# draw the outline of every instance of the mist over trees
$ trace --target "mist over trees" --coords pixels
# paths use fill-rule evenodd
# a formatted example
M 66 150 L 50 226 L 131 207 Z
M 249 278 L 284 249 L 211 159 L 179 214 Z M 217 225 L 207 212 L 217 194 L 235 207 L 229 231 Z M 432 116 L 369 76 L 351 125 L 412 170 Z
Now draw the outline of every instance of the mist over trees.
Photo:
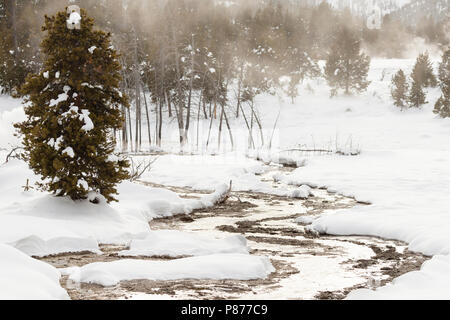
M 346 95 L 349 95 L 352 91 L 359 92 L 365 91 L 370 83 L 367 79 L 370 63 L 370 58 L 365 54 L 361 52 L 359 39 L 352 31 L 347 28 L 342 28 L 338 32 L 327 58 L 325 69 L 325 76 L 331 88 L 331 96 L 335 96 L 338 92 L 339 89 L 343 89 Z
M 206 138 L 208 146 L 213 126 L 219 129 L 219 144 L 223 135 L 227 134 L 233 142 L 229 121 L 231 117 L 244 118 L 248 132 L 262 125 L 255 98 L 262 93 L 272 93 L 282 88 L 294 103 L 300 94 L 300 84 L 307 78 L 323 77 L 317 61 L 331 58 L 344 29 L 355 43 L 351 55 L 340 62 L 352 61 L 355 67 L 340 74 L 338 79 L 328 72 L 328 78 L 332 89 L 343 88 L 346 93 L 362 91 L 367 87 L 366 75 L 370 59 L 359 50 L 388 57 L 401 57 L 406 43 L 416 36 L 416 32 L 391 15 L 385 17 L 380 29 L 368 29 L 364 18 L 354 16 L 347 10 L 338 11 L 325 3 L 312 7 L 288 2 L 268 1 L 259 3 L 245 2 L 241 5 L 228 6 L 212 1 L 184 0 L 138 1 L 110 0 L 80 0 L 75 3 L 85 9 L 100 29 L 110 32 L 113 45 L 120 54 L 119 61 L 122 66 L 120 90 L 130 98 L 131 108 L 121 107 L 125 117 L 122 128 L 115 133 L 123 151 L 139 151 L 149 146 L 143 146 L 144 139 L 154 146 L 161 147 L 163 138 L 163 127 L 167 121 L 174 121 L 178 126 L 180 146 L 185 146 L 192 130 L 197 129 L 195 144 L 199 144 L 198 124 L 200 120 L 209 120 L 209 131 Z M 28 73 L 38 73 L 42 68 L 45 57 L 39 44 L 44 35 L 41 31 L 45 14 L 53 14 L 64 9 L 67 4 L 56 0 L 0 0 L 0 30 L 4 36 L 0 40 L 0 86 L 5 94 L 17 94 Z
M 439 83 L 442 94 L 438 101 L 436 102 L 434 112 L 444 118 L 450 117 L 450 49 L 443 54 L 442 61 L 439 67 Z

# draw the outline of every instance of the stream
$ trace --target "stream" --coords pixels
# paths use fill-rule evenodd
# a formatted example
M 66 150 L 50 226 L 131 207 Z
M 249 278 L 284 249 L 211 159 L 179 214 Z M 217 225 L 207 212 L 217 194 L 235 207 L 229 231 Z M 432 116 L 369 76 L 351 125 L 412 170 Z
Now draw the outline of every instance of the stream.
M 247 239 L 250 254 L 268 256 L 276 270 L 266 279 L 245 281 L 235 280 L 197 280 L 189 279 L 173 281 L 160 281 L 142 280 L 124 281 L 113 287 L 103 287 L 98 285 L 74 283 L 63 276 L 60 283 L 68 292 L 72 299 L 271 299 L 344 299 L 350 291 L 360 288 L 374 289 L 390 282 L 395 278 L 405 273 L 418 270 L 428 257 L 408 251 L 406 243 L 372 237 L 319 235 L 307 229 L 307 223 L 313 218 L 330 211 L 363 205 L 350 198 L 318 189 L 313 189 L 313 196 L 307 199 L 294 199 L 267 194 L 250 192 L 233 192 L 227 201 L 212 208 L 196 211 L 189 215 L 180 215 L 151 221 L 150 226 L 152 230 L 166 229 L 205 234 L 223 238 L 232 234 L 243 234 Z M 58 268 L 84 265 L 90 263 L 125 259 L 117 253 L 128 248 L 121 246 L 101 245 L 102 255 L 85 252 L 74 254 L 65 254 L 40 258 Z M 198 198 L 204 193 L 186 188 L 165 187 L 185 198 Z M 138 259 L 161 260 L 173 259 L 169 257 L 134 257 Z M 279 182 L 274 182 L 274 188 L 289 186 L 281 186 Z M 147 182 L 139 182 L 152 187 L 157 186 Z

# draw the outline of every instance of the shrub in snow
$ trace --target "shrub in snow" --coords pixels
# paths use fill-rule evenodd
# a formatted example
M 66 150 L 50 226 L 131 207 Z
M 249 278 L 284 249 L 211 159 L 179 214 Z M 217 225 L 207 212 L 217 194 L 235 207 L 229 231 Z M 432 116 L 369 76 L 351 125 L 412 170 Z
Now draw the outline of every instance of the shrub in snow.
M 444 118 L 450 117 L 450 49 L 444 53 L 442 61 L 439 68 L 439 75 L 440 85 L 442 92 L 442 94 L 438 101 L 436 102 L 434 112 Z
M 370 57 L 360 51 L 361 40 L 357 37 L 355 33 L 344 26 L 337 34 L 327 59 L 325 70 L 325 78 L 332 89 L 331 92 L 331 96 L 335 96 L 338 92 L 339 89 L 345 89 L 345 94 L 349 94 L 353 91 L 360 92 L 365 91 L 370 83 L 367 79 L 370 65 Z
M 42 46 L 46 59 L 44 67 L 40 74 L 30 75 L 21 90 L 27 104 L 25 110 L 28 120 L 15 125 L 22 137 L 25 150 L 24 158 L 28 161 L 30 168 L 37 174 L 41 175 L 43 181 L 40 185 L 42 189 L 52 192 L 58 196 L 69 196 L 72 200 L 87 199 L 90 192 L 94 192 L 103 196 L 108 202 L 115 200 L 116 184 L 128 177 L 127 169 L 128 165 L 127 161 L 120 159 L 110 161 L 115 145 L 112 131 L 122 128 L 123 118 L 119 106 L 128 106 L 127 98 L 119 93 L 118 89 L 120 78 L 119 72 L 121 67 L 117 59 L 117 55 L 110 43 L 110 34 L 93 29 L 93 21 L 81 10 L 81 29 L 68 30 L 66 26 L 67 14 L 60 11 L 56 16 L 46 17 L 43 29 L 47 34 L 43 41 Z M 96 46 L 96 50 L 91 53 L 88 49 Z
M 392 79 L 392 83 L 391 94 L 394 101 L 394 105 L 402 109 L 407 106 L 408 86 L 407 80 L 403 70 L 400 69 L 393 77 Z

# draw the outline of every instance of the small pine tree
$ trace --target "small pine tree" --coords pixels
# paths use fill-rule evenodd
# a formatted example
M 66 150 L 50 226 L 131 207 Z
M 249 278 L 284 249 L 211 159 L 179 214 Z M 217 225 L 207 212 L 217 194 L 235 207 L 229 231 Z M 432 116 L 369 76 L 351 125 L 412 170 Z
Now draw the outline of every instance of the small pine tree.
M 14 125 L 22 136 L 25 153 L 24 157 L 32 170 L 42 178 L 41 189 L 62 196 L 68 196 L 73 200 L 86 199 L 91 191 L 96 192 L 104 196 L 108 202 L 117 200 L 112 196 L 117 193 L 115 184 L 128 177 L 127 169 L 128 165 L 127 161 L 119 159 L 112 154 L 115 148 L 114 131 L 121 128 L 123 120 L 119 106 L 123 105 L 128 106 L 128 99 L 118 91 L 120 79 L 118 57 L 110 42 L 110 34 L 94 30 L 94 22 L 82 9 L 81 14 L 81 30 L 69 30 L 66 25 L 67 15 L 64 11 L 50 17 L 46 16 L 43 31 L 47 32 L 41 46 L 46 58 L 43 71 L 28 76 L 26 82 L 21 89 L 21 93 L 25 96 L 27 121 Z
M 344 89 L 346 94 L 351 94 L 351 91 L 361 92 L 366 90 L 370 83 L 367 79 L 370 63 L 370 57 L 365 54 L 360 52 L 360 46 L 361 42 L 353 32 L 346 28 L 344 28 L 340 31 L 339 31 L 327 59 L 325 70 L 325 76 L 329 84 L 332 89 L 331 96 L 337 95 L 339 89 Z
M 401 108 L 403 111 L 403 108 L 407 106 L 407 99 L 408 91 L 409 87 L 404 72 L 400 69 L 394 76 L 392 79 L 392 86 L 391 93 L 392 97 L 394 100 L 394 105 Z
M 442 61 L 439 68 L 439 74 L 440 86 L 442 94 L 438 101 L 437 101 L 435 106 L 434 113 L 438 114 L 444 118 L 450 117 L 450 49 L 444 53 Z
M 412 75 L 415 78 L 419 85 L 426 88 L 431 87 L 437 87 L 437 80 L 434 74 L 432 65 L 430 61 L 428 53 L 420 54 L 417 59 L 413 70 Z
M 426 100 L 426 95 L 421 85 L 419 80 L 418 80 L 414 77 L 412 77 L 413 80 L 411 88 L 409 94 L 408 98 L 408 102 L 410 107 L 420 108 L 423 104 L 427 103 Z

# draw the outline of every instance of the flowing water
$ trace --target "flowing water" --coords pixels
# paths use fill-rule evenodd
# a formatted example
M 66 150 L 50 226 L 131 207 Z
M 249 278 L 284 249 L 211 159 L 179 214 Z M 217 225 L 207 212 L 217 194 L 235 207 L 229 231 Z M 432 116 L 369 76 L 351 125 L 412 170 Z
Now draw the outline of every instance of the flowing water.
M 408 251 L 406 244 L 400 242 L 370 237 L 354 236 L 342 237 L 316 234 L 308 229 L 307 224 L 298 221 L 308 222 L 312 218 L 329 211 L 363 205 L 352 199 L 336 194 L 331 194 L 324 190 L 314 189 L 312 198 L 304 199 L 293 199 L 267 194 L 247 192 L 233 192 L 227 201 L 212 208 L 197 211 L 189 215 L 183 215 L 150 221 L 150 225 L 153 230 L 168 229 L 225 237 L 231 234 L 242 234 L 247 238 L 250 254 L 268 256 L 276 270 L 266 279 L 246 281 L 228 280 L 213 281 L 209 280 L 194 280 L 160 281 L 142 280 L 124 281 L 113 287 L 74 283 L 63 277 L 61 282 L 73 299 L 279 299 L 342 299 L 352 290 L 359 288 L 375 288 L 385 284 L 404 273 L 419 269 L 427 257 Z M 89 253 L 69 254 L 47 257 L 41 259 L 59 268 L 79 266 L 98 261 L 112 261 L 121 259 L 117 253 L 127 248 L 122 246 L 100 246 L 104 254 L 98 255 Z M 169 188 L 182 196 L 192 198 L 198 197 L 202 194 L 191 189 Z M 159 260 L 172 258 L 166 257 L 136 257 L 140 259 Z M 275 183 L 274 187 L 292 188 Z

